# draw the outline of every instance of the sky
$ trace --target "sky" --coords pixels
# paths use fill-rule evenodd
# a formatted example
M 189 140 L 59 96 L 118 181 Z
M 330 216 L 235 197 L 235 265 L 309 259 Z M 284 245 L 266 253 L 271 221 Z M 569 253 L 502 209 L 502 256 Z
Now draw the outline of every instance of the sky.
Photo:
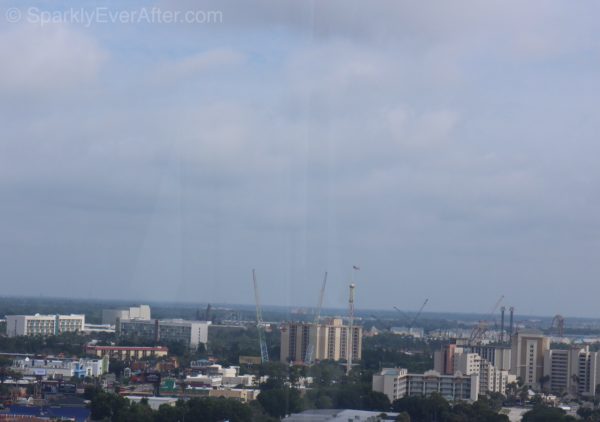
M 253 2 L 175 0 L 150 2 L 0 2 L 0 277 L 3 295 L 14 295 L 233 303 L 253 303 L 252 268 L 256 269 L 263 304 L 315 307 L 324 273 L 329 272 L 324 307 L 345 307 L 350 281 L 355 281 L 357 308 L 415 310 L 428 297 L 428 311 L 489 312 L 500 296 L 520 314 L 597 316 L 600 291 L 600 71 L 600 5 L 590 1 L 309 1 L 258 0 Z M 191 21 L 168 22 L 170 11 L 189 17 Z M 84 23 L 82 13 L 97 15 Z

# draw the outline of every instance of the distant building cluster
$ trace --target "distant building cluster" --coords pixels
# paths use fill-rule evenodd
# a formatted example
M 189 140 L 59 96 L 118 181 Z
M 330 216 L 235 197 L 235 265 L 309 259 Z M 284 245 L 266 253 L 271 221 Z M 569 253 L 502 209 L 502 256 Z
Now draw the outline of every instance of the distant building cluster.
M 102 324 L 116 325 L 118 321 L 129 320 L 151 320 L 151 310 L 149 305 L 140 305 L 136 307 L 130 307 L 127 309 L 104 309 L 102 312 Z
M 256 399 L 260 392 L 259 388 L 251 388 L 257 386 L 258 381 L 255 376 L 250 374 L 244 375 L 240 375 L 238 366 L 225 367 L 208 361 L 192 361 L 190 367 L 194 373 L 187 376 L 183 382 L 185 390 L 188 394 L 200 393 L 204 393 L 211 397 L 222 397 L 235 399 L 244 402 L 248 402 Z
M 319 324 L 304 322 L 293 322 L 284 324 L 281 328 L 281 344 L 280 361 L 285 362 L 304 362 L 310 343 L 314 348 L 313 360 L 331 360 L 335 361 L 344 360 L 349 356 L 348 350 L 350 346 L 353 360 L 360 360 L 362 356 L 362 326 L 353 326 L 351 339 L 349 339 L 349 326 L 343 324 L 342 318 L 330 318 Z
M 574 345 L 567 349 L 550 349 L 550 342 L 549 338 L 539 333 L 527 331 L 517 333 L 513 340 L 512 348 L 513 370 L 527 385 L 540 390 L 545 389 L 556 394 L 567 393 L 593 397 L 596 393 L 596 388 L 600 381 L 600 352 L 593 352 L 589 350 L 589 346 L 580 346 Z
M 550 349 L 550 338 L 537 331 L 529 330 L 522 330 L 512 335 L 511 346 L 477 345 L 468 345 L 465 340 L 446 345 L 434 353 L 434 370 L 421 374 L 409 374 L 405 368 L 385 368 L 373 376 L 373 390 L 385 393 L 391 401 L 407 396 L 418 395 L 426 395 L 437 392 L 449 400 L 477 400 L 479 395 L 494 392 L 505 394 L 508 385 L 520 379 L 525 385 L 538 391 L 545 391 L 559 395 L 566 393 L 591 397 L 596 396 L 596 388 L 600 382 L 600 352 L 591 352 L 588 346 L 572 346 L 567 349 Z
M 51 378 L 55 379 L 60 378 L 68 379 L 74 377 L 80 378 L 91 377 L 98 377 L 108 372 L 109 368 L 109 359 L 66 359 L 50 358 L 38 359 L 26 357 L 26 358 L 17 359 L 13 361 L 12 370 L 24 376 L 34 376 L 46 379 Z

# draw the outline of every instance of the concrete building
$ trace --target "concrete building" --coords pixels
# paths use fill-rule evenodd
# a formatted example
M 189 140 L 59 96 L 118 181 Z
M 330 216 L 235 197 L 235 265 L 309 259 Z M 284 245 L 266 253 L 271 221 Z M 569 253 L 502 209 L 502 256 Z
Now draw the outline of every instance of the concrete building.
M 539 381 L 544 372 L 544 355 L 550 348 L 550 339 L 538 331 L 522 330 L 516 333 L 512 338 L 511 357 L 511 373 L 522 379 L 525 384 L 534 389 L 539 389 Z
M 481 363 L 482 359 L 478 354 L 474 353 L 464 352 L 454 354 L 454 366 L 455 371 L 460 371 L 461 373 L 466 375 L 479 374 L 481 367 Z
M 86 334 L 105 333 L 115 333 L 115 330 L 114 325 L 104 324 L 92 324 L 86 323 L 84 326 L 83 332 Z
M 479 393 L 479 374 L 465 375 L 458 371 L 453 375 L 443 375 L 436 371 L 428 371 L 422 374 L 409 374 L 406 369 L 398 368 L 385 368 L 379 373 L 373 375 L 372 384 L 373 391 L 381 392 L 387 396 L 391 402 L 406 396 L 427 396 L 434 392 L 441 394 L 444 398 L 450 401 L 477 401 Z
M 434 353 L 434 370 L 444 375 L 453 375 L 452 371 L 468 375 L 479 374 L 479 393 L 484 394 L 491 392 L 498 392 L 505 394 L 507 384 L 517 379 L 516 376 L 510 374 L 508 369 L 501 369 L 495 366 L 493 362 L 481 356 L 479 351 L 489 358 L 493 359 L 506 367 L 509 354 L 509 349 L 500 347 L 482 346 L 460 346 L 456 344 L 450 344 L 444 346 L 441 350 Z
M 137 307 L 130 307 L 127 309 L 104 309 L 102 312 L 102 324 L 116 325 L 117 320 L 151 320 L 151 310 L 149 305 L 141 305 Z
M 362 327 L 354 325 L 350 343 L 348 337 L 349 327 L 343 324 L 342 318 L 331 318 L 320 324 L 316 324 L 304 322 L 288 323 L 281 328 L 281 347 L 280 358 L 282 362 L 303 362 L 311 339 L 314 346 L 314 360 L 345 360 L 348 355 L 347 351 L 349 344 L 352 350 L 352 361 L 361 360 L 362 354 Z
M 457 344 L 452 343 L 443 346 L 441 350 L 434 352 L 434 370 L 444 375 L 452 375 L 455 373 L 454 364 L 454 356 L 457 352 L 462 352 L 462 348 L 458 347 Z
M 211 322 L 207 321 L 191 321 L 179 319 L 153 320 L 123 320 L 118 322 L 117 331 L 122 337 L 134 337 L 152 339 L 157 342 L 181 342 L 190 347 L 195 349 L 201 344 L 206 344 L 208 340 L 208 328 Z
M 545 351 L 544 358 L 544 366 L 543 375 L 550 378 L 544 386 L 553 393 L 559 395 L 563 393 L 568 393 L 574 395 L 594 396 L 596 392 L 596 387 L 600 381 L 600 354 L 597 352 L 589 352 L 589 346 L 582 347 L 573 347 L 569 349 L 554 349 Z
M 477 353 L 481 358 L 486 360 L 490 363 L 496 368 L 500 370 L 510 371 L 511 363 L 511 348 L 507 346 L 498 346 L 480 345 L 475 346 L 470 346 L 468 349 L 472 352 Z
M 243 403 L 247 403 L 256 399 L 260 393 L 260 389 L 224 388 L 214 389 L 209 390 L 208 395 L 210 397 L 219 397 L 237 400 Z
M 6 332 L 8 337 L 41 335 L 42 336 L 56 335 L 68 332 L 82 332 L 85 325 L 85 315 L 78 315 L 74 314 L 68 315 L 44 315 L 37 314 L 33 315 L 6 315 Z
M 168 355 L 168 347 L 140 347 L 118 346 L 109 346 L 87 345 L 85 350 L 88 355 L 93 355 L 99 357 L 107 356 L 110 358 L 114 358 L 120 360 L 133 360 L 142 359 L 148 357 L 163 357 Z
M 79 378 L 92 377 L 98 377 L 108 372 L 109 366 L 109 362 L 108 358 L 98 359 L 35 359 L 26 358 L 14 360 L 12 368 L 13 370 L 20 373 L 24 376 L 37 376 L 45 378 L 70 378 L 75 376 Z

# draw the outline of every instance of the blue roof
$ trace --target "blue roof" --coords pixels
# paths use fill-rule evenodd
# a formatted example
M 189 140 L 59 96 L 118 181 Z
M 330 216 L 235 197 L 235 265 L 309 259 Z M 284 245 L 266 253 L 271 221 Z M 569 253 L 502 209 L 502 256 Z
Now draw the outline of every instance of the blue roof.
M 53 407 L 45 406 L 47 407 L 27 406 L 12 405 L 8 407 L 9 411 L 3 414 L 17 415 L 22 416 L 34 416 L 50 418 L 52 417 L 69 418 L 73 418 L 78 422 L 85 422 L 90 416 L 90 410 L 84 407 Z

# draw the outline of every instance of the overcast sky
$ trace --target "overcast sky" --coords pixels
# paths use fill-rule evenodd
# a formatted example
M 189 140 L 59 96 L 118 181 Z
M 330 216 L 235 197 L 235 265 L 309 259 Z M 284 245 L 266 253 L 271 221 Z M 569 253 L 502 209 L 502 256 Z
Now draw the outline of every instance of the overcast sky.
M 345 306 L 353 264 L 358 266 L 356 307 L 417 309 L 427 296 L 429 311 L 489 312 L 500 295 L 521 314 L 597 316 L 600 293 L 600 47 L 599 4 L 589 1 L 271 1 L 241 2 L 192 0 L 154 3 L 162 11 L 219 11 L 221 23 L 93 22 L 89 26 L 68 16 L 40 25 L 41 11 L 68 13 L 73 2 L 1 2 L 0 33 L 0 275 L 3 294 L 244 303 L 253 303 L 251 269 L 256 268 L 264 304 L 315 306 L 324 270 L 330 272 L 324 306 Z M 144 4 L 106 1 L 107 11 L 139 11 Z M 75 6 L 93 12 L 97 6 L 79 1 Z

